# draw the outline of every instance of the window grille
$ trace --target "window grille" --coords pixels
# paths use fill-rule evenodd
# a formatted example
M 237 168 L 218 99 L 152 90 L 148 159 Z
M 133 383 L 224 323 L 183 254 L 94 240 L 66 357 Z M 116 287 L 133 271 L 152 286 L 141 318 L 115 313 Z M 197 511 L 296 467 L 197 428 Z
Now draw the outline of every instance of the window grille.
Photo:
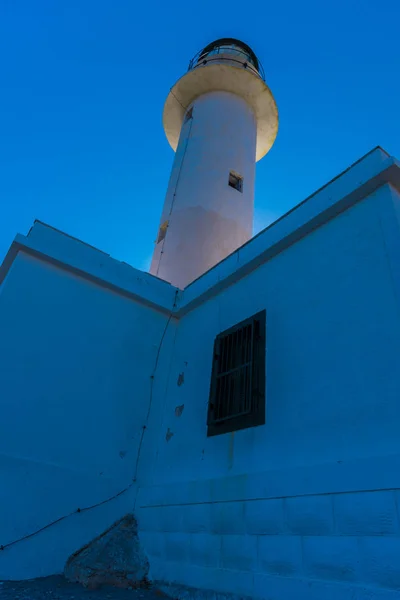
M 208 436 L 215 435 L 263 424 L 265 423 L 265 372 L 266 338 L 265 329 L 266 313 L 263 311 L 217 336 L 215 340 L 208 414 Z

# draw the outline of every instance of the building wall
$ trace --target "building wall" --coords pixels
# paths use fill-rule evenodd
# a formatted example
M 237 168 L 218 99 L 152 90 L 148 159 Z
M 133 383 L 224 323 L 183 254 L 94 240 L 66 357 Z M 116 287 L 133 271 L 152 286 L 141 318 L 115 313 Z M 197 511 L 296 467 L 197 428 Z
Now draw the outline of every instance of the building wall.
M 171 371 L 165 396 L 157 398 L 140 467 L 137 510 L 142 541 L 150 559 L 153 578 L 191 587 L 280 600 L 284 597 L 308 598 L 392 598 L 393 589 L 400 590 L 400 569 L 395 559 L 400 549 L 398 471 L 400 464 L 399 424 L 400 420 L 398 360 L 400 353 L 400 276 L 399 196 L 388 184 L 311 233 L 183 317 L 178 328 Z M 214 338 L 218 333 L 265 308 L 267 312 L 267 384 L 266 425 L 207 439 L 206 418 Z
M 190 285 L 175 311 L 173 288 L 64 237 L 33 228 L 30 255 L 20 251 L 0 289 L 0 462 L 0 578 L 27 578 L 61 572 L 68 556 L 107 528 L 116 519 L 133 510 L 139 521 L 141 541 L 150 561 L 152 578 L 172 584 L 174 597 L 183 597 L 183 586 L 200 589 L 200 596 L 209 590 L 270 599 L 397 598 L 400 587 L 400 570 L 396 561 L 400 537 L 398 402 L 400 382 L 398 377 L 400 272 L 400 198 L 387 184 L 248 273 L 236 272 L 230 286 L 208 293 L 209 300 L 194 299 Z M 216 334 L 263 309 L 267 310 L 267 418 L 265 426 L 207 439 L 206 419 L 213 344 Z M 241 256 L 249 257 L 270 234 L 274 242 L 297 216 L 293 213 L 239 252 L 195 284 L 205 289 Z M 53 263 L 32 256 L 33 246 L 41 242 L 54 253 Z M 323 189 L 326 197 L 350 194 L 338 179 L 335 190 Z M 347 177 L 361 185 L 367 179 L 351 170 Z M 104 273 L 115 289 L 95 283 Z M 132 289 L 125 294 L 114 291 L 129 280 Z M 312 202 L 303 206 L 309 220 L 314 219 Z M 147 307 L 159 297 L 164 305 L 157 310 Z M 71 264 L 69 271 L 59 265 L 62 257 Z M 135 298 L 145 294 L 147 306 Z M 37 535 L 12 543 L 43 528 Z M 80 268 L 92 279 L 77 275 Z M 191 309 L 182 310 L 189 297 Z
M 136 496 L 135 471 L 142 433 L 150 403 L 152 378 L 161 341 L 168 347 L 172 342 L 175 324 L 164 314 L 20 251 L 0 289 L 0 544 L 6 548 L 0 553 L 0 578 L 15 579 L 41 576 L 61 572 L 69 555 L 106 529 L 117 518 L 132 510 Z M 129 490 L 108 503 L 70 517 L 36 535 L 14 545 L 9 544 L 32 533 L 64 516 L 106 500 L 130 486 Z M 80 259 L 86 255 L 86 266 L 98 259 L 99 251 L 81 248 Z M 49 246 L 65 243 L 68 251 L 76 245 L 59 233 Z M 41 241 L 54 234 L 42 230 Z M 162 385 L 162 367 L 156 382 Z
M 211 92 L 198 97 L 192 105 L 192 117 L 183 124 L 166 196 L 160 223 L 169 222 L 165 239 L 156 245 L 150 272 L 182 289 L 195 279 L 199 277 L 251 238 L 253 223 L 257 123 L 251 107 L 240 97 L 228 92 Z M 239 192 L 228 185 L 230 171 L 234 171 L 243 177 L 243 191 Z

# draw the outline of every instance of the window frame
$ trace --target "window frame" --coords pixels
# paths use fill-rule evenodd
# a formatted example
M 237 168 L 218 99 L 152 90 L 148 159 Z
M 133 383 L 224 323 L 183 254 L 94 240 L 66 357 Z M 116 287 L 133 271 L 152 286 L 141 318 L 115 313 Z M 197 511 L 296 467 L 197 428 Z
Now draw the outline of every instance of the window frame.
M 228 182 L 228 186 L 237 191 L 240 193 L 243 193 L 243 184 L 244 178 L 236 172 L 232 170 L 229 173 Z M 233 185 L 231 182 L 231 178 L 237 179 L 236 180 L 237 185 Z
M 207 437 L 223 434 L 265 424 L 266 406 L 266 309 L 222 332 L 215 337 L 213 350 L 212 367 L 207 418 Z M 248 326 L 250 323 L 253 328 L 251 374 L 251 392 L 250 401 L 251 409 L 248 413 L 234 414 L 222 420 L 215 419 L 215 407 L 217 396 L 218 364 L 218 353 L 222 340 L 228 336 Z M 239 366 L 233 370 L 239 370 Z

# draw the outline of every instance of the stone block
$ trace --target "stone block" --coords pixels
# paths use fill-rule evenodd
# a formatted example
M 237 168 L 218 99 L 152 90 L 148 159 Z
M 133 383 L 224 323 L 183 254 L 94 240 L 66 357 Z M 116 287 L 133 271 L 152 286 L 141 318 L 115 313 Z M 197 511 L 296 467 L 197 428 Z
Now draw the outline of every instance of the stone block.
M 182 506 L 163 506 L 153 510 L 159 510 L 159 530 L 166 532 L 181 532 L 183 523 L 183 510 L 184 510 Z
M 222 503 L 216 503 L 211 505 L 211 529 L 212 533 L 221 534 L 245 534 L 244 503 L 245 502 L 224 502 Z
M 359 538 L 360 552 L 364 575 L 364 580 L 370 584 L 398 590 L 400 590 L 400 537 L 391 537 L 375 536 L 373 537 L 365 537 Z
M 354 600 L 399 600 L 399 595 L 398 591 L 389 589 L 373 587 L 359 586 L 355 591 Z
M 306 496 L 287 498 L 285 499 L 287 524 L 289 532 L 300 535 L 325 535 L 333 533 L 333 518 L 332 497 L 329 495 L 321 496 Z
M 166 532 L 164 533 L 165 539 L 165 556 L 166 560 L 183 564 L 189 562 L 190 546 L 190 534 L 173 532 L 175 533 Z
M 181 577 L 184 585 L 192 589 L 208 590 L 213 591 L 217 588 L 216 583 L 218 579 L 220 570 L 217 568 L 208 568 L 195 565 L 188 565 L 183 571 Z
M 257 500 L 245 502 L 245 520 L 247 533 L 258 535 L 271 535 L 285 532 L 285 520 L 283 499 L 267 499 L 265 500 Z
M 279 535 L 277 536 L 260 536 L 258 539 L 258 571 L 281 576 L 294 576 L 302 572 L 302 555 L 301 538 L 298 536 L 291 536 Z
M 357 581 L 362 580 L 359 551 L 357 538 L 353 537 L 331 536 L 314 536 L 303 538 L 303 555 L 305 572 L 311 579 L 323 579 L 341 581 Z
M 221 551 L 221 536 L 207 533 L 190 534 L 190 562 L 201 567 L 220 567 Z
M 107 585 L 118 587 L 139 587 L 145 584 L 149 570 L 149 564 L 138 538 L 136 521 L 132 514 L 128 514 L 91 542 L 68 559 L 64 571 L 65 577 L 70 581 L 78 582 L 89 588 L 95 588 Z
M 229 502 L 241 500 L 247 496 L 247 488 L 248 476 L 247 475 L 240 475 L 228 477 L 223 477 L 211 480 L 210 485 L 211 501 L 216 503 L 229 501 Z
M 222 535 L 221 556 L 221 568 L 230 569 L 240 571 L 247 571 L 256 570 L 257 566 L 257 536 L 239 535 Z
M 363 596 L 364 589 L 358 588 L 353 584 L 323 581 L 319 580 L 312 580 L 304 578 L 284 577 L 262 573 L 254 573 L 254 598 L 261 598 L 271 600 L 368 600 L 375 600 L 374 596 Z M 389 597 L 387 599 L 379 596 L 379 600 L 395 600 L 395 598 Z
M 212 590 L 215 595 L 215 590 L 217 586 L 217 581 L 219 577 L 220 569 L 214 568 L 206 568 L 195 565 L 188 564 L 183 568 L 179 563 L 160 561 L 156 561 L 151 564 L 150 574 L 152 581 L 154 581 L 157 588 L 162 590 L 171 597 L 176 598 L 181 598 L 183 592 L 185 595 L 189 592 L 188 598 L 192 598 L 193 591 L 204 590 Z M 178 586 L 184 586 L 190 589 L 184 590 Z
M 253 573 L 249 571 L 224 569 L 219 569 L 216 574 L 216 578 L 214 584 L 214 589 L 217 593 L 221 593 L 229 595 L 233 595 L 237 598 L 250 597 L 248 598 L 253 598 Z
M 206 533 L 211 531 L 211 504 L 206 503 L 204 504 L 199 504 L 187 505 L 182 507 L 182 531 L 189 533 Z
M 139 531 L 156 532 L 160 531 L 160 507 L 151 507 L 149 508 L 140 508 L 137 512 L 137 517 L 138 527 Z
M 333 496 L 336 531 L 342 535 L 372 535 L 393 534 L 398 532 L 398 523 L 396 511 L 396 504 L 394 492 L 388 491 L 365 492 L 342 494 L 338 494 Z

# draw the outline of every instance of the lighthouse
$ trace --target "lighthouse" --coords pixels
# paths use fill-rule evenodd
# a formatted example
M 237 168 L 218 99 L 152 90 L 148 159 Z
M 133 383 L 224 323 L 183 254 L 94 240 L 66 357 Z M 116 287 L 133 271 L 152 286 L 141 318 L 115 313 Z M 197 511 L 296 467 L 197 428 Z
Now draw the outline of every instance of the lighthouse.
M 182 289 L 220 262 L 252 237 L 254 204 L 255 165 L 271 148 L 276 137 L 278 126 L 278 114 L 275 101 L 265 81 L 264 71 L 258 58 L 249 46 L 237 39 L 223 38 L 210 43 L 190 61 L 187 73 L 177 81 L 171 89 L 164 106 L 163 119 L 164 130 L 175 155 L 158 230 L 150 271 L 154 275 Z

